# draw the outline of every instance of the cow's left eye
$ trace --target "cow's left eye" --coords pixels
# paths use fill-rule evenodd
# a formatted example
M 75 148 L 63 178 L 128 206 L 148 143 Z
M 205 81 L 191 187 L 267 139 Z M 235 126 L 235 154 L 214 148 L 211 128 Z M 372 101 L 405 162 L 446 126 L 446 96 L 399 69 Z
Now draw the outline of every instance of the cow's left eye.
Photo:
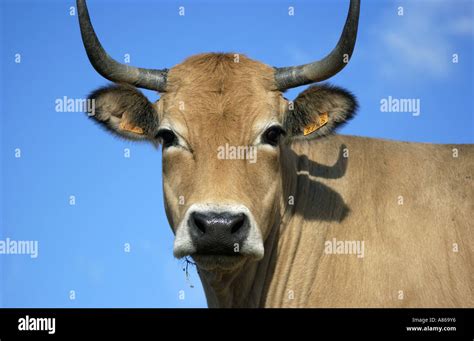
M 285 135 L 285 132 L 281 127 L 277 126 L 272 126 L 265 131 L 262 136 L 262 142 L 274 146 L 278 145 L 278 144 L 280 140 L 281 136 Z
M 163 145 L 163 149 L 164 149 L 176 144 L 178 140 L 176 134 L 172 131 L 168 129 L 162 129 L 157 133 L 156 138 L 161 139 Z

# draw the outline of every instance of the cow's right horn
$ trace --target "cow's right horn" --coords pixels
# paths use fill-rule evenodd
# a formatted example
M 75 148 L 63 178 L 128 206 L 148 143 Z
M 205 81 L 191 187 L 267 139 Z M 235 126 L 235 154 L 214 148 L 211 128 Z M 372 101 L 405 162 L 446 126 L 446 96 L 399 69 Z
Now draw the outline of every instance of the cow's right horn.
M 131 84 L 137 87 L 160 91 L 164 91 L 166 86 L 167 69 L 160 70 L 158 69 L 147 69 L 134 67 L 119 63 L 108 55 L 100 43 L 96 35 L 91 23 L 85 0 L 77 0 L 77 5 L 79 21 L 82 38 L 86 52 L 91 63 L 95 70 L 104 77 L 114 82 L 119 82 Z

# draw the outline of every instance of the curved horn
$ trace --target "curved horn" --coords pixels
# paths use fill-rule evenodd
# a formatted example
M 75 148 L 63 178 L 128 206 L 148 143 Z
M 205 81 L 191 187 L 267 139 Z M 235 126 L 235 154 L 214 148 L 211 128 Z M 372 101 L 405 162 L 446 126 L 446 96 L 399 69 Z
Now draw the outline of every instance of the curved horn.
M 344 28 L 336 47 L 322 60 L 307 64 L 296 66 L 276 68 L 275 75 L 276 83 L 279 90 L 283 90 L 295 87 L 325 80 L 336 74 L 345 67 L 352 54 L 355 45 L 357 34 L 360 5 L 360 0 L 351 0 L 348 14 Z
M 77 0 L 77 5 L 79 21 L 83 43 L 89 59 L 92 65 L 99 74 L 113 82 L 120 82 L 132 84 L 137 87 L 160 91 L 164 91 L 166 86 L 167 69 L 160 70 L 139 68 L 126 65 L 118 62 L 109 56 L 103 48 L 98 39 L 91 23 L 87 7 L 85 0 Z

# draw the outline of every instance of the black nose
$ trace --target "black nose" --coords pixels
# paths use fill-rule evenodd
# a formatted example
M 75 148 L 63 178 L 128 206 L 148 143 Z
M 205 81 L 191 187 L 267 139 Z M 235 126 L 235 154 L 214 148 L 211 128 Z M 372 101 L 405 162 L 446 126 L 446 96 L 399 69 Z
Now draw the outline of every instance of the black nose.
M 214 212 L 195 212 L 190 215 L 189 227 L 192 239 L 198 254 L 213 255 L 235 255 L 239 253 L 247 236 L 250 227 L 248 217 L 243 213 L 238 213 L 222 212 L 218 213 Z

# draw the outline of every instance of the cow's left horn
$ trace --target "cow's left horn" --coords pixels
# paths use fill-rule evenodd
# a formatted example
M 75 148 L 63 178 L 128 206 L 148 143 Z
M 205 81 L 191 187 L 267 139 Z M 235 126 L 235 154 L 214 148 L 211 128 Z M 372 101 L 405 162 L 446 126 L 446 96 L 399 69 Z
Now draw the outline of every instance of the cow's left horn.
M 121 82 L 135 85 L 137 87 L 160 91 L 164 91 L 166 86 L 167 69 L 162 70 L 154 69 L 147 69 L 134 67 L 119 63 L 109 56 L 103 48 L 98 39 L 91 23 L 85 0 L 77 0 L 77 5 L 80 28 L 84 46 L 90 61 L 95 70 L 104 77 L 114 82 Z
M 276 82 L 278 89 L 283 90 L 295 87 L 325 80 L 336 74 L 345 67 L 351 56 L 355 45 L 357 34 L 360 5 L 360 0 L 351 0 L 349 11 L 342 34 L 336 46 L 331 53 L 321 60 L 316 62 L 297 66 L 286 67 L 280 68 L 276 68 L 275 75 Z

